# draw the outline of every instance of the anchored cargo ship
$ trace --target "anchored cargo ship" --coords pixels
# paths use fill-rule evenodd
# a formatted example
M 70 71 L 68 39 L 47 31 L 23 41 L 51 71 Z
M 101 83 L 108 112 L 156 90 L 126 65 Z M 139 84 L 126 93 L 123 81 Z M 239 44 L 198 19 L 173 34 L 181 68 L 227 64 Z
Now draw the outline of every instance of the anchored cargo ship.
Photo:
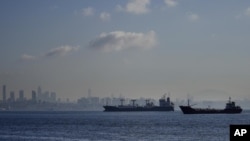
M 135 103 L 136 101 L 135 99 L 131 100 L 132 102 L 132 106 L 131 104 L 127 105 L 123 105 L 124 99 L 121 99 L 121 105 L 115 106 L 111 106 L 107 105 L 103 106 L 105 112 L 122 112 L 139 111 L 174 111 L 174 103 L 170 101 L 170 99 L 168 96 L 167 99 L 165 95 L 160 99 L 159 100 L 159 106 L 154 105 L 152 101 L 151 103 L 150 100 L 146 100 L 146 105 L 144 106 L 140 106 Z
M 229 97 L 229 100 L 224 109 L 220 109 L 204 108 L 192 108 L 189 104 L 189 99 L 188 101 L 188 105 L 186 106 L 179 106 L 181 110 L 184 114 L 235 114 L 240 113 L 242 112 L 242 108 L 240 106 L 236 106 L 234 101 L 231 101 L 231 97 Z

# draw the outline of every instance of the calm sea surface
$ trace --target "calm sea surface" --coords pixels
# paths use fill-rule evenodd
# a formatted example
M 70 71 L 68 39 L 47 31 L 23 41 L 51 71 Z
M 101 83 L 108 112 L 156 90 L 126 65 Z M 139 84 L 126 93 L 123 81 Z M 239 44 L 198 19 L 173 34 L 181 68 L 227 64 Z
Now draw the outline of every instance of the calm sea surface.
M 0 111 L 0 141 L 8 140 L 9 141 L 54 141 L 121 141 L 172 141 L 229 141 L 229 124 L 250 124 L 250 111 L 245 111 L 241 114 L 223 114 L 201 115 L 183 115 L 180 111 L 172 112 L 95 112 L 4 112 Z

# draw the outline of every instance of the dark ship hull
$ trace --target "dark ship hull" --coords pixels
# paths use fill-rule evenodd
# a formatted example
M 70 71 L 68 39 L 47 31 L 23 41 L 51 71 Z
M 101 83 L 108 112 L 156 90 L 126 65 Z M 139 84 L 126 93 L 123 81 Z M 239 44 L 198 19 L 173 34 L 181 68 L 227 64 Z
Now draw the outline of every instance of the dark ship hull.
M 158 106 L 150 107 L 125 107 L 109 106 L 103 106 L 105 110 L 103 111 L 108 112 L 130 112 L 145 111 L 174 111 L 174 107 L 162 107 Z
M 114 106 L 106 105 L 102 107 L 105 109 L 104 112 L 132 112 L 149 111 L 174 111 L 174 103 L 171 102 L 169 97 L 166 98 L 166 94 L 160 99 L 159 100 L 159 106 L 155 106 L 153 103 L 148 100 L 146 100 L 146 105 L 144 106 L 139 106 L 136 104 L 135 103 L 136 100 L 135 99 L 131 100 L 133 103 L 132 105 L 128 104 L 129 105 L 123 105 L 123 103 L 124 99 L 121 99 L 121 105 L 117 106 Z
M 226 104 L 225 108 L 223 109 L 219 109 L 203 108 L 204 109 L 200 108 L 192 108 L 189 104 L 189 99 L 188 101 L 188 105 L 186 106 L 179 106 L 183 113 L 186 114 L 237 114 L 242 112 L 242 108 L 240 106 L 236 106 L 235 103 L 236 102 L 231 101 L 231 97 L 229 97 L 229 101 Z
M 241 108 L 229 109 L 205 109 L 193 108 L 189 106 L 180 106 L 180 108 L 184 114 L 234 114 L 241 113 L 242 111 L 242 109 Z

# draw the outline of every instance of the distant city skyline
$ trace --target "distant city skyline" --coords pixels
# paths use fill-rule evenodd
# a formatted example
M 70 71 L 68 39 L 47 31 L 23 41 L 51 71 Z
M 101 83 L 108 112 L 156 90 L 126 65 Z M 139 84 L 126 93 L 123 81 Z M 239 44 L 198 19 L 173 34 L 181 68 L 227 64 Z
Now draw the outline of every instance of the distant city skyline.
M 103 110 L 103 105 L 121 105 L 123 104 L 128 105 L 132 105 L 136 104 L 142 107 L 146 102 L 151 102 L 155 105 L 159 105 L 159 99 L 149 98 L 142 97 L 138 98 L 125 97 L 121 95 L 116 97 L 112 95 L 109 97 L 103 97 L 91 96 L 91 89 L 88 89 L 88 96 L 81 97 L 75 101 L 75 100 L 72 101 L 68 98 L 64 100 L 56 96 L 58 95 L 54 92 L 49 93 L 46 89 L 44 92 L 40 86 L 38 86 L 37 91 L 33 90 L 29 93 L 25 93 L 24 90 L 20 90 L 16 96 L 15 92 L 10 90 L 9 97 L 6 90 L 6 85 L 2 85 L 2 100 L 0 100 L 0 110 L 21 111 L 45 111 L 49 110 L 62 111 L 73 111 L 96 110 Z M 215 108 L 221 108 L 225 106 L 225 100 L 197 100 L 192 96 L 188 95 L 189 102 L 197 104 L 201 107 L 207 108 L 207 106 Z M 187 99 L 171 99 L 170 93 L 165 93 L 161 98 L 169 99 L 175 106 L 175 110 L 179 110 L 178 105 L 187 104 Z M 237 103 L 243 107 L 246 110 L 250 109 L 250 100 L 246 99 L 240 100 L 236 98 Z M 29 98 L 26 96 L 30 94 L 32 96 Z
M 248 31 L 250 22 L 250 1 L 223 0 L 219 1 L 175 0 L 114 0 L 104 1 L 96 0 L 86 1 L 76 0 L 72 1 L 64 0 L 45 0 L 39 1 L 21 0 L 0 0 L 0 86 L 6 85 L 8 98 L 11 90 L 17 95 L 20 89 L 30 94 L 26 97 L 32 98 L 32 90 L 37 91 L 38 86 L 56 92 L 57 96 L 65 100 L 69 99 L 76 101 L 80 98 L 89 96 L 100 97 L 122 96 L 132 98 L 144 97 L 158 99 L 165 93 L 170 92 L 172 99 L 186 99 L 189 94 L 196 100 L 226 100 L 230 97 L 241 100 L 250 100 L 250 47 L 250 32 Z
M 14 90 L 7 90 L 8 87 L 5 85 L 3 85 L 2 88 L 2 92 L 0 100 L 3 102 L 9 102 L 20 101 L 24 101 L 29 99 L 33 101 L 50 102 L 55 102 L 57 101 L 56 92 L 50 92 L 47 90 L 44 91 L 46 92 L 42 92 L 42 90 L 40 86 L 38 86 L 37 91 L 35 90 L 29 91 L 31 92 L 26 92 L 22 89 L 19 89 L 17 94 Z

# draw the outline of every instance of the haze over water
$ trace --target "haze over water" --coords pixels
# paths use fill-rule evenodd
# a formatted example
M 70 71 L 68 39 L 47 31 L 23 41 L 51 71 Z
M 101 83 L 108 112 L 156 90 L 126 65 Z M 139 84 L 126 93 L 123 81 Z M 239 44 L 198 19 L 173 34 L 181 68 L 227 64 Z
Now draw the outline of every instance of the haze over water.
M 232 99 L 250 101 L 249 86 L 250 82 L 249 45 L 250 1 L 239 2 L 234 0 L 209 1 L 149 0 L 118 0 L 100 1 L 96 0 L 86 1 L 49 0 L 37 1 L 0 0 L 0 86 L 6 85 L 8 94 L 12 91 L 24 90 L 25 96 L 29 98 L 31 91 L 40 86 L 44 89 L 56 92 L 59 98 L 74 100 L 88 96 L 88 89 L 92 89 L 92 96 L 101 97 L 120 97 L 137 98 L 141 97 L 159 99 L 165 92 L 170 92 L 172 99 L 186 100 L 188 92 L 196 100 L 226 101 L 230 95 Z

